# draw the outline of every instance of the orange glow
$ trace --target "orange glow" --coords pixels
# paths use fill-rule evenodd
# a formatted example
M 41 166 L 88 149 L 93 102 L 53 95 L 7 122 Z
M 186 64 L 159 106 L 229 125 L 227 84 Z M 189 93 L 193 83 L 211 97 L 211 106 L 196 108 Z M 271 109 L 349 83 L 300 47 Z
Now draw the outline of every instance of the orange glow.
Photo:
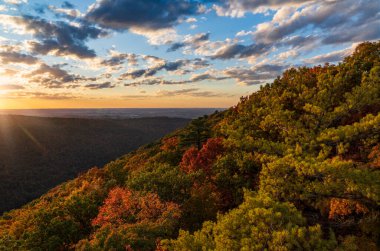
M 156 97 L 140 99 L 129 99 L 124 100 L 118 99 L 113 100 L 109 99 L 69 99 L 65 100 L 43 99 L 2 99 L 0 96 L 0 109 L 42 109 L 49 108 L 53 109 L 66 108 L 153 108 L 191 108 L 214 107 L 222 108 L 231 106 L 237 102 L 238 98 L 234 97 L 224 98 L 205 98 L 183 97 L 159 97 L 161 98 Z

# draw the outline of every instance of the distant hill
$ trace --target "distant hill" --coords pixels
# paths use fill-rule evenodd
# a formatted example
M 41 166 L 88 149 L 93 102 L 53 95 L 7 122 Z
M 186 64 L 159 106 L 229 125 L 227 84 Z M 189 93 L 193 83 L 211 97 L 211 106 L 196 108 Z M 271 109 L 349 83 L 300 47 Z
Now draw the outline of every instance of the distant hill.
M 0 219 L 0 250 L 155 250 L 159 251 L 234 250 L 322 250 L 380 250 L 380 42 L 368 43 L 358 46 L 353 54 L 339 64 L 288 69 L 272 83 L 261 87 L 259 91 L 241 99 L 237 105 L 225 111 L 193 120 L 184 128 L 167 135 L 160 140 L 144 146 L 107 164 L 102 168 L 93 168 L 74 179 L 61 184 L 39 198 L 21 208 L 5 213 Z
M 27 116 L 42 117 L 68 118 L 107 119 L 117 119 L 140 118 L 162 117 L 177 118 L 182 118 L 193 119 L 205 115 L 211 114 L 217 110 L 220 111 L 225 110 L 225 108 L 83 108 L 79 109 L 6 109 L 4 110 L 0 109 L 0 114 L 23 115 Z
M 96 119 L 46 118 L 22 116 L 0 115 L 0 213 L 22 205 L 36 198 L 58 184 L 72 178 L 94 166 L 101 166 L 110 160 L 135 149 L 144 144 L 151 142 L 176 129 L 183 127 L 190 120 L 175 118 L 147 118 L 114 120 L 110 119 Z

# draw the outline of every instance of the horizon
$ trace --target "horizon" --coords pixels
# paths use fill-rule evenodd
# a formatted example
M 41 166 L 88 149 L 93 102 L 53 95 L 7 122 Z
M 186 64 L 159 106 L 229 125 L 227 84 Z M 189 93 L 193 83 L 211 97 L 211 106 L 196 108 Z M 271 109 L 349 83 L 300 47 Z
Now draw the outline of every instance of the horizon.
M 380 6 L 376 0 L 318 1 L 314 0 L 286 1 L 214 0 L 137 1 L 127 0 L 113 1 L 107 0 L 57 1 L 53 4 L 46 0 L 5 0 L 0 5 L 0 109 L 65 109 L 148 108 L 201 108 L 230 107 L 236 104 L 240 98 L 258 90 L 262 84 L 270 83 L 285 70 L 294 67 L 319 65 L 325 63 L 336 63 L 352 53 L 356 45 L 364 41 L 374 41 L 380 39 Z
M 104 107 L 98 108 L 100 107 L 95 107 L 85 108 L 78 107 L 74 108 L 24 108 L 8 108 L 2 109 L 1 107 L 0 111 L 5 110 L 88 110 L 105 109 L 103 110 L 110 109 L 142 109 L 140 110 L 147 109 L 183 109 L 181 110 L 190 109 L 195 109 L 193 110 L 200 109 L 227 109 L 230 107 L 182 107 L 184 108 L 178 107 Z
M 229 108 L 84 108 L 62 109 L 43 108 L 45 109 L 0 109 L 0 118 L 3 116 L 19 116 L 38 117 L 61 118 L 102 119 L 118 119 L 141 118 L 168 117 L 166 118 L 181 118 L 192 119 L 215 113 L 224 111 Z

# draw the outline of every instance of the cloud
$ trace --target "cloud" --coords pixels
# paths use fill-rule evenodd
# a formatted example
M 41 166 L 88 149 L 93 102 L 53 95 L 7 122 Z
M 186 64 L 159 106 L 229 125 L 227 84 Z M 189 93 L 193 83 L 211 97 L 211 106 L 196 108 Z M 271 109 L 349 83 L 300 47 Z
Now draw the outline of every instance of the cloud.
M 316 56 L 304 60 L 304 63 L 311 64 L 321 64 L 329 62 L 336 62 L 340 61 L 351 54 L 353 51 L 353 47 L 341 50 L 328 53 L 321 55 Z
M 216 76 L 208 72 L 203 73 L 199 74 L 194 74 L 194 75 L 189 78 L 191 79 L 185 80 L 176 81 L 174 80 L 167 80 L 157 77 L 159 78 L 149 78 L 138 81 L 136 81 L 129 83 L 123 85 L 125 86 L 136 86 L 145 85 L 149 86 L 154 85 L 176 85 L 189 84 L 207 80 L 212 81 L 219 81 L 227 79 L 231 78 L 230 77 L 224 76 Z
M 349 42 L 360 42 L 368 40 L 375 40 L 380 38 L 380 14 L 377 14 L 377 20 L 373 20 L 369 22 L 358 25 L 351 27 L 346 27 L 336 28 L 331 31 L 331 35 L 325 37 L 322 41 L 325 44 L 339 44 Z
M 90 90 L 105 89 L 113 88 L 116 86 L 110 83 L 112 82 L 104 82 L 106 83 L 98 84 L 89 84 L 85 85 L 85 88 L 92 89 Z
M 258 25 L 254 35 L 256 41 L 264 43 L 272 43 L 280 40 L 298 31 L 308 29 L 312 26 L 316 31 L 318 28 L 324 40 L 324 43 L 333 43 L 337 38 L 341 42 L 354 42 L 359 40 L 372 39 L 380 36 L 379 28 L 378 30 L 380 6 L 377 0 L 363 0 L 359 1 L 355 0 L 337 0 L 335 1 L 315 1 L 299 9 L 287 6 L 282 6 L 276 13 L 271 21 L 262 23 Z M 362 34 L 355 39 L 357 32 Z M 340 34 L 346 34 L 343 38 Z M 359 26 L 362 29 L 358 30 Z
M 157 96 L 164 97 L 181 96 L 200 97 L 222 97 L 229 96 L 229 95 L 218 93 L 213 92 L 209 91 L 200 91 L 200 89 L 198 88 L 189 88 L 187 89 L 183 89 L 171 91 L 163 90 L 158 91 L 156 94 Z
M 253 33 L 253 31 L 248 31 L 242 30 L 236 33 L 237 38 L 238 37 L 252 35 Z
M 121 97 L 121 98 L 126 99 L 142 100 L 144 100 L 148 98 L 152 98 L 156 96 L 144 95 L 124 95 L 122 96 Z
M 20 85 L 17 85 L 12 84 L 8 85 L 0 85 L 0 90 L 19 90 L 24 89 L 24 87 Z
M 229 68 L 225 70 L 223 70 L 223 74 L 229 77 L 234 79 L 240 85 L 247 86 L 261 84 L 266 83 L 271 81 L 282 73 L 285 69 L 289 67 L 289 65 L 271 64 L 259 64 L 250 68 L 241 68 L 237 67 L 233 68 Z
M 3 0 L 5 3 L 10 4 L 18 5 L 21 4 L 26 3 L 29 1 L 27 0 Z
M 57 8 L 56 6 L 50 5 L 48 6 L 49 10 L 50 10 L 55 13 L 59 16 L 67 17 L 69 19 L 74 19 L 79 17 L 83 15 L 82 14 L 79 10 L 71 8 Z
M 57 93 L 37 92 L 10 92 L 12 93 L 7 93 L 5 96 L 5 98 L 11 99 L 30 98 L 39 99 L 56 100 L 60 100 L 75 99 L 79 97 L 69 93 Z
M 188 18 L 184 21 L 187 23 L 194 23 L 198 21 L 196 18 L 192 17 Z
M 182 75 L 190 72 L 196 69 L 207 67 L 208 65 L 207 61 L 198 58 L 191 60 L 187 59 L 172 61 L 167 61 L 154 57 L 149 57 L 149 56 L 145 59 L 151 59 L 158 63 L 149 68 L 130 71 L 121 75 L 120 78 L 123 79 L 136 79 L 142 77 L 150 77 L 156 75 L 159 71 L 165 70 L 168 72 L 176 72 Z
M 61 6 L 63 8 L 73 9 L 74 7 L 75 6 L 71 3 L 67 1 L 64 1 Z
M 28 77 L 30 82 L 38 83 L 48 88 L 62 88 L 64 84 L 72 83 L 76 83 L 82 81 L 93 81 L 97 78 L 86 78 L 82 76 L 71 74 L 62 68 L 58 65 L 49 66 L 49 65 L 42 63 L 39 68 L 23 76 Z M 75 85 L 71 87 L 76 87 Z
M 242 17 L 248 12 L 257 13 L 264 13 L 270 10 L 275 10 L 285 6 L 300 6 L 306 3 L 313 2 L 313 0 L 224 0 L 222 4 L 214 4 L 213 8 L 219 16 Z M 323 1 L 325 0 L 320 0 Z
M 32 51 L 32 52 L 45 55 L 49 54 L 59 56 L 74 56 L 80 58 L 92 58 L 96 56 L 96 54 L 94 50 L 88 48 L 85 43 L 90 39 L 95 39 L 106 35 L 107 33 L 100 29 L 85 23 L 69 23 L 61 21 L 57 21 L 55 22 L 32 16 L 18 16 L 0 15 L 0 19 L 1 21 L 5 20 L 5 25 L 9 25 L 19 29 L 26 33 L 33 34 L 37 41 L 29 41 L 29 45 Z
M 0 51 L 0 62 L 4 64 L 15 63 L 19 63 L 24 64 L 31 65 L 35 64 L 39 62 L 39 59 L 36 57 L 29 55 L 17 52 L 11 51 Z
M 201 33 L 199 34 L 186 36 L 183 42 L 178 42 L 174 43 L 169 47 L 167 51 L 170 52 L 172 52 L 177 50 L 183 47 L 188 46 L 195 48 L 199 47 L 200 44 L 204 42 L 209 40 L 210 34 L 211 33 Z
M 218 50 L 217 50 L 215 54 L 210 57 L 213 59 L 223 59 L 240 58 L 244 58 L 254 56 L 259 56 L 263 55 L 268 52 L 271 47 L 270 45 L 266 44 L 256 44 L 246 45 L 238 44 L 234 43 L 236 44 L 228 44 L 222 47 Z
M 161 78 L 148 78 L 146 79 L 129 83 L 123 85 L 126 86 L 134 86 L 134 87 L 142 85 L 150 86 L 155 85 L 180 85 L 190 83 L 192 82 L 188 80 L 179 81 L 167 80 L 165 80 Z
M 12 69 L 1 69 L 4 70 L 0 73 L 4 76 L 13 76 L 17 74 L 19 72 Z
M 190 15 L 196 14 L 200 5 L 197 1 L 175 0 L 163 0 L 159 1 L 155 0 L 146 0 L 142 1 L 128 0 L 100 0 L 90 7 L 86 17 L 87 19 L 104 27 L 119 30 L 127 30 L 132 28 L 136 28 L 142 30 L 151 31 L 173 27 L 180 22 L 183 17 Z
M 227 0 L 222 4 L 213 7 L 220 15 L 229 16 L 241 17 L 247 12 L 264 12 L 270 9 L 275 11 L 271 21 L 258 24 L 255 30 L 251 31 L 241 31 L 236 34 L 237 37 L 241 36 L 252 35 L 255 42 L 247 45 L 240 43 L 236 40 L 230 40 L 204 43 L 194 51 L 201 55 L 206 55 L 214 59 L 220 59 L 227 60 L 235 58 L 255 58 L 261 56 L 266 56 L 280 48 L 283 48 L 290 52 L 278 55 L 280 59 L 285 59 L 291 57 L 297 57 L 303 53 L 324 45 L 332 44 L 353 43 L 368 40 L 374 40 L 380 38 L 380 6 L 377 0 L 339 0 L 305 1 L 301 0 L 297 1 L 261 0 Z M 301 31 L 309 35 L 298 35 Z M 313 29 L 312 33 L 308 32 L 309 29 Z
M 200 74 L 197 74 L 193 75 L 190 79 L 191 82 L 198 82 L 206 80 L 209 80 L 216 81 L 228 79 L 230 77 L 220 77 L 214 76 L 209 73 L 204 73 Z
M 104 59 L 101 63 L 102 65 L 109 66 L 118 66 L 123 64 L 127 61 L 129 66 L 134 66 L 138 64 L 138 55 L 131 53 L 120 53 L 116 51 L 112 50 L 111 52 L 110 50 L 110 58 L 106 59 Z
M 164 45 L 169 44 L 174 42 L 172 41 L 177 41 L 180 37 L 177 33 L 175 29 L 171 28 L 160 29 L 154 30 L 146 30 L 142 28 L 134 27 L 129 30 L 133 33 L 146 37 L 149 44 L 154 45 Z
M 310 49 L 315 48 L 317 44 L 320 40 L 317 36 L 313 35 L 304 36 L 298 35 L 294 35 L 296 36 L 290 36 L 286 37 L 281 40 L 274 43 L 277 47 L 287 47 L 299 49 L 306 49 L 304 48 Z
M 220 93 L 211 91 L 202 91 L 201 89 L 197 88 L 184 88 L 186 89 L 172 90 L 161 90 L 157 91 L 154 95 L 126 95 L 122 96 L 122 98 L 135 99 L 141 99 L 141 100 L 149 98 L 150 99 L 155 98 L 176 97 L 176 96 L 183 97 L 181 96 L 188 97 L 200 97 L 204 98 L 221 97 L 232 97 L 233 95 L 228 94 L 224 93 Z

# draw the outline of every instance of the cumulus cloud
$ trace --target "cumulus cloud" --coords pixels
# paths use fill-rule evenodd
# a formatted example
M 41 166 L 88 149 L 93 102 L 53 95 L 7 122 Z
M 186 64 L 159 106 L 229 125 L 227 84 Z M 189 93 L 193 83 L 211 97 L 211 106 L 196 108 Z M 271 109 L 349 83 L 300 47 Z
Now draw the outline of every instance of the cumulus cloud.
M 146 59 L 153 59 L 156 64 L 149 68 L 143 69 L 133 70 L 125 73 L 121 75 L 121 79 L 136 79 L 142 77 L 150 77 L 156 75 L 159 71 L 165 70 L 168 72 L 176 72 L 182 75 L 190 72 L 196 69 L 201 69 L 199 68 L 207 67 L 208 65 L 207 61 L 198 58 L 191 60 L 187 59 L 172 61 L 167 61 L 160 59 L 156 57 L 151 57 L 147 56 Z
M 213 55 L 209 55 L 213 59 L 254 58 L 261 56 L 265 56 L 269 53 L 281 48 L 285 48 L 288 52 L 281 53 L 278 57 L 284 59 L 291 57 L 297 57 L 301 54 L 324 45 L 333 44 L 352 43 L 376 39 L 380 38 L 380 6 L 377 0 L 341 0 L 331 1 L 327 0 L 317 1 L 295 1 L 241 0 L 227 0 L 222 4 L 213 7 L 221 15 L 233 16 L 237 17 L 242 16 L 247 12 L 261 12 L 270 9 L 275 11 L 271 21 L 261 23 L 256 26 L 255 30 L 249 31 L 242 30 L 235 35 L 240 36 L 253 35 L 254 42 L 250 44 L 242 44 L 236 41 L 219 42 L 219 46 L 212 47 L 212 42 L 203 44 L 202 48 L 199 48 L 195 51 L 202 52 L 212 51 L 215 47 L 219 48 Z M 294 35 L 301 31 L 304 31 L 307 35 Z M 305 32 L 311 28 L 315 31 L 313 33 Z
M 354 42 L 359 40 L 372 39 L 380 36 L 380 32 L 378 28 L 380 6 L 377 0 L 344 0 L 346 1 L 339 0 L 335 1 L 316 1 L 303 7 L 298 9 L 287 6 L 283 6 L 279 9 L 270 22 L 265 22 L 258 25 L 254 35 L 256 41 L 267 43 L 272 43 L 280 40 L 298 31 L 313 27 L 316 29 L 320 29 L 325 43 L 333 43 L 336 39 L 341 40 Z M 357 37 L 355 30 L 360 31 L 360 35 Z M 339 33 L 346 34 L 343 38 Z M 356 29 L 360 27 L 360 30 Z
M 164 0 L 160 1 L 152 0 L 139 1 L 131 0 L 100 0 L 90 7 L 86 17 L 90 21 L 95 22 L 104 27 L 119 30 L 127 30 L 133 28 L 150 31 L 161 29 L 170 28 L 179 23 L 183 17 L 190 15 L 196 14 L 200 5 L 197 1 L 175 0 Z
M 112 50 L 110 52 L 110 57 L 101 61 L 101 64 L 105 66 L 118 66 L 125 63 L 126 61 L 130 66 L 134 66 L 138 64 L 138 55 L 137 55 L 133 53 L 120 53 L 116 51 Z
M 79 12 L 71 1 L 53 5 L 43 5 L 34 4 L 30 7 L 20 7 L 20 10 L 32 9 L 36 6 L 42 6 L 46 12 L 41 12 L 39 16 L 15 16 L 0 14 L 0 23 L 4 28 L 5 40 L 0 37 L 0 64 L 9 65 L 8 69 L 0 70 L 2 75 L 13 76 L 15 85 L 13 90 L 21 92 L 35 87 L 49 92 L 23 94 L 39 97 L 65 98 L 70 96 L 60 94 L 54 97 L 52 88 L 76 88 L 84 93 L 93 90 L 109 89 L 118 86 L 161 86 L 174 88 L 199 86 L 201 81 L 209 82 L 230 79 L 241 85 L 252 85 L 270 82 L 289 66 L 286 61 L 292 59 L 291 63 L 317 64 L 328 62 L 337 62 L 350 53 L 352 48 L 343 49 L 353 43 L 380 38 L 380 6 L 377 0 L 197 0 L 146 0 L 142 1 L 122 0 L 98 0 L 85 11 Z M 146 44 L 122 48 L 123 52 L 117 52 L 114 45 L 104 57 L 102 53 L 106 48 L 98 43 L 91 49 L 88 45 L 89 41 L 109 35 L 119 36 L 123 30 L 144 36 L 149 44 L 154 46 L 148 53 L 155 53 L 154 48 L 159 56 L 136 54 L 146 49 Z M 266 15 L 265 20 L 250 29 L 246 26 L 251 20 L 261 21 L 253 15 L 247 15 L 247 22 L 238 21 L 243 27 L 228 27 L 228 33 L 219 30 L 208 32 L 184 35 L 191 25 L 197 25 L 204 31 L 218 24 L 214 19 L 214 10 L 220 16 L 241 17 L 248 13 L 261 13 Z M 173 91 L 162 91 L 151 97 L 170 96 L 213 96 L 212 92 L 202 91 L 202 89 L 189 88 Z M 27 0 L 5 0 L 6 12 L 17 14 L 13 10 L 20 6 L 10 6 L 10 2 L 18 4 Z M 162 55 L 164 49 L 168 52 L 181 51 L 184 56 L 179 59 L 173 58 L 177 53 Z M 213 17 L 209 25 L 202 27 L 208 15 Z M 57 60 L 55 65 L 49 65 L 43 61 Z M 114 40 L 119 49 L 121 39 L 119 37 Z M 329 52 L 316 56 L 315 50 Z M 211 70 L 215 62 L 218 70 Z M 44 57 L 40 55 L 52 55 L 56 57 Z M 223 24 L 230 20 L 224 17 Z M 11 36 L 13 32 L 22 36 Z M 331 52 L 332 48 L 337 48 L 335 52 Z M 16 88 L 25 86 L 25 90 Z M 125 46 L 131 45 L 128 40 Z M 213 41 L 213 36 L 219 40 Z M 63 61 L 69 64 L 63 66 Z M 232 34 L 231 38 L 225 37 Z
M 0 62 L 4 64 L 8 64 L 12 63 L 23 64 L 31 65 L 35 64 L 39 62 L 39 60 L 38 58 L 31 55 L 21 53 L 13 51 L 0 51 Z
M 236 44 L 229 44 L 217 50 L 215 54 L 210 57 L 213 59 L 223 59 L 240 58 L 244 58 L 254 56 L 258 56 L 263 55 L 268 52 L 271 47 L 270 45 L 266 44 L 257 44 L 245 45 L 234 43 Z
M 30 82 L 38 83 L 48 88 L 60 88 L 64 87 L 64 84 L 72 83 L 76 83 L 82 81 L 93 81 L 97 78 L 87 78 L 78 75 L 72 74 L 63 69 L 58 65 L 50 66 L 44 63 L 39 66 L 39 68 L 23 76 L 28 77 Z M 71 87 L 76 87 L 75 85 Z
M 243 17 L 247 12 L 258 13 L 266 12 L 270 9 L 275 10 L 284 6 L 299 6 L 306 3 L 312 2 L 312 0 L 225 0 L 220 4 L 214 4 L 213 8 L 219 16 Z
M 29 45 L 32 51 L 32 52 L 45 55 L 50 54 L 60 56 L 74 56 L 80 58 L 92 58 L 96 56 L 95 51 L 87 47 L 88 46 L 84 43 L 90 39 L 94 39 L 107 35 L 105 31 L 85 23 L 69 23 L 62 21 L 57 21 L 55 22 L 40 18 L 31 16 L 18 16 L 0 15 L 0 21 L 6 20 L 3 24 L 12 26 L 22 30 L 23 32 L 33 34 L 37 41 L 29 41 Z
M 188 46 L 192 47 L 193 48 L 197 48 L 204 42 L 209 40 L 210 34 L 211 33 L 201 33 L 199 34 L 186 36 L 183 42 L 178 42 L 174 43 L 169 47 L 167 51 L 170 52 L 175 51 L 183 47 Z

